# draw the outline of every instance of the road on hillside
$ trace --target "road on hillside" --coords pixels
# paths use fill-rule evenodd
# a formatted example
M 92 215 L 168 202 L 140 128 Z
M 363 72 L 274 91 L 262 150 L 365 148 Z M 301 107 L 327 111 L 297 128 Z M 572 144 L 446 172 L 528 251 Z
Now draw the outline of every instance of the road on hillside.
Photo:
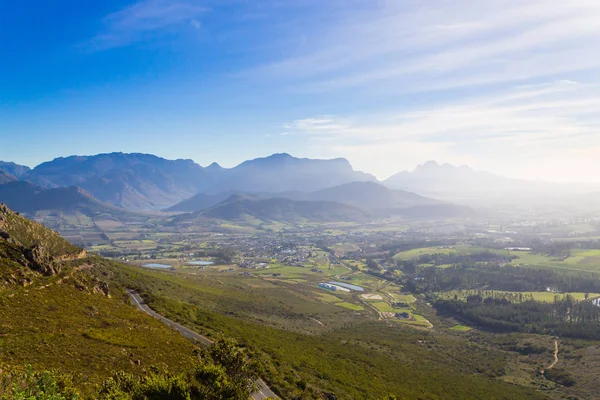
M 126 289 L 129 295 L 133 304 L 140 310 L 159 320 L 180 332 L 182 336 L 194 341 L 208 346 L 214 342 L 212 340 L 189 329 L 176 322 L 169 319 L 157 313 L 148 306 L 139 295 L 139 294 L 132 290 Z M 259 379 L 257 383 L 258 391 L 252 394 L 251 398 L 255 400 L 263 400 L 268 398 L 279 399 L 279 397 L 273 392 L 270 389 L 262 379 Z

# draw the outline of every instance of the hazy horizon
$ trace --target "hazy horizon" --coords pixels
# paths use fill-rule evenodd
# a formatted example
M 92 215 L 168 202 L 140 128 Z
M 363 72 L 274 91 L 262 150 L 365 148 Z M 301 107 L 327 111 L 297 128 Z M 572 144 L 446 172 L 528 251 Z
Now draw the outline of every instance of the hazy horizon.
M 214 160 L 229 168 L 244 160 L 282 152 L 310 158 L 347 158 L 357 170 L 369 172 L 382 179 L 433 159 L 513 178 L 562 182 L 600 182 L 600 118 L 600 78 L 600 34 L 600 3 L 587 0 L 557 2 L 552 0 L 471 2 L 435 0 L 424 4 L 402 1 L 343 1 L 261 2 L 200 0 L 112 0 L 91 5 L 69 0 L 54 2 L 34 2 L 36 23 L 31 25 L 31 4 L 9 3 L 0 18 L 5 38 L 0 45 L 0 54 L 11 63 L 0 64 L 0 139 L 10 142 L 0 148 L 0 158 L 31 166 L 59 155 L 104 153 L 117 151 L 151 153 L 170 159 L 187 158 L 206 166 Z
M 421 167 L 430 163 L 434 163 L 440 166 L 449 165 L 456 168 L 465 167 L 477 172 L 489 173 L 501 177 L 512 179 L 518 179 L 539 182 L 570 184 L 598 184 L 600 189 L 600 181 L 564 181 L 544 179 L 529 179 L 517 176 L 510 176 L 495 172 L 476 169 L 469 165 L 463 164 L 462 165 L 436 160 L 425 160 L 412 167 L 397 171 L 389 176 L 379 176 L 368 170 L 362 170 L 356 167 L 349 158 L 341 156 L 336 158 L 342 158 L 347 160 L 352 166 L 354 170 L 364 172 L 373 175 L 378 181 L 382 182 L 399 173 L 406 172 L 412 172 Z M 16 164 L 25 166 L 33 169 L 42 164 L 57 159 L 71 157 L 91 157 L 102 154 L 122 153 L 127 154 L 142 154 L 151 155 L 170 160 L 190 160 L 204 168 L 206 168 L 215 163 L 224 168 L 230 169 L 240 165 L 244 162 L 255 159 L 266 158 L 279 154 L 286 154 L 295 158 L 322 159 L 326 160 L 331 158 L 300 157 L 292 153 L 276 153 L 265 155 L 250 159 L 246 159 L 230 164 L 226 164 L 222 163 L 218 160 L 206 161 L 206 162 L 197 160 L 179 157 L 171 158 L 164 157 L 158 154 L 135 152 L 128 153 L 126 152 L 117 151 L 109 153 L 87 154 L 81 154 L 61 155 L 33 164 L 26 164 L 7 159 L 0 159 L 0 161 L 9 162 L 13 162 Z

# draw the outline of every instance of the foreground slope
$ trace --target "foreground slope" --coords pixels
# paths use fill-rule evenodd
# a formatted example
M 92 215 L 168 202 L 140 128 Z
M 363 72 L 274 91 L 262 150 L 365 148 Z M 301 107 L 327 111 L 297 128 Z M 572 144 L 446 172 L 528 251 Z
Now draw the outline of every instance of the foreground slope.
M 149 366 L 165 363 L 175 370 L 186 370 L 193 361 L 193 345 L 178 334 L 166 328 L 160 323 L 137 311 L 128 303 L 126 295 L 113 281 L 110 264 L 101 259 L 87 256 L 83 250 L 67 242 L 56 233 L 13 212 L 4 205 L 0 205 L 0 367 L 5 371 L 30 364 L 37 369 L 57 369 L 62 373 L 74 374 L 75 385 L 86 393 L 95 390 L 95 386 L 116 371 L 140 372 Z
M 121 270 L 122 278 L 139 291 L 146 293 L 145 300 L 157 312 L 205 335 L 224 333 L 253 349 L 264 365 L 265 377 L 270 387 L 284 399 L 381 399 L 390 393 L 402 399 L 436 399 L 440 400 L 471 399 L 545 399 L 544 394 L 500 381 L 508 362 L 506 354 L 470 343 L 463 337 L 445 334 L 443 329 L 422 330 L 376 319 L 368 309 L 358 312 L 320 301 L 310 293 L 324 294 L 299 283 L 285 283 L 280 279 L 263 279 L 243 277 L 233 274 L 182 269 L 174 273 L 127 267 Z

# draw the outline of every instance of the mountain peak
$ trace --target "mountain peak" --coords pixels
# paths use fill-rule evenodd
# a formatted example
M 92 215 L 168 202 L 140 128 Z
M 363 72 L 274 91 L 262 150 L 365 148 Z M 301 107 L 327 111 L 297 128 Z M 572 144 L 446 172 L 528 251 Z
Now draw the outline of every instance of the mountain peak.
M 417 166 L 414 170 L 414 172 L 433 171 L 440 169 L 442 167 L 437 161 L 431 160 L 432 161 L 428 161 L 423 164 Z
M 30 171 L 30 168 L 26 166 L 22 165 L 15 164 L 14 162 L 8 162 L 0 161 L 0 170 L 3 171 L 9 175 L 13 176 L 17 178 L 20 178 Z
M 287 153 L 276 153 L 266 158 L 277 159 L 285 159 L 296 158 Z
M 210 170 L 220 170 L 224 169 L 221 165 L 216 162 L 213 162 L 213 163 L 206 167 L 205 169 Z

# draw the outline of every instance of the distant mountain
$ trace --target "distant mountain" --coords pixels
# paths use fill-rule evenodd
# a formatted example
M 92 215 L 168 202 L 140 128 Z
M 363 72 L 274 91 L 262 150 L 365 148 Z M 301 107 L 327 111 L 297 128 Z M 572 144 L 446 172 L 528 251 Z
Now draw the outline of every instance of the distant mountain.
M 12 162 L 8 162 L 0 161 L 0 171 L 3 171 L 9 175 L 13 176 L 18 179 L 22 177 L 28 172 L 30 171 L 30 168 L 26 166 L 16 164 Z
M 346 159 L 319 160 L 293 157 L 288 154 L 275 154 L 268 157 L 247 161 L 231 169 L 225 169 L 213 164 L 210 168 L 212 175 L 217 182 L 211 192 L 215 193 L 231 191 L 254 193 L 275 193 L 293 191 L 309 192 L 356 181 L 377 181 L 374 176 L 354 170 Z
M 45 188 L 53 188 L 75 186 L 81 187 L 101 201 L 120 207 L 133 210 L 156 210 L 168 208 L 199 193 L 217 194 L 222 192 L 237 193 L 245 192 L 254 193 L 274 193 L 294 190 L 303 191 L 314 191 L 333 186 L 356 181 L 377 181 L 373 176 L 354 170 L 346 159 L 323 160 L 301 159 L 285 154 L 276 154 L 269 157 L 247 161 L 233 168 L 228 169 L 214 163 L 205 169 L 190 160 L 168 160 L 151 155 L 139 154 L 110 153 L 91 156 L 75 156 L 60 158 L 44 163 L 17 177 Z
M 410 207 L 415 205 L 436 204 L 441 202 L 436 200 L 423 197 L 416 194 L 404 191 L 391 190 L 378 183 L 365 181 L 348 183 L 312 192 L 297 192 L 299 191 L 276 193 L 247 193 L 232 191 L 210 194 L 201 193 L 166 210 L 168 212 L 193 212 L 207 209 L 225 200 L 233 195 L 253 195 L 265 198 L 285 198 L 298 201 L 324 201 L 348 204 L 367 210 L 376 210 L 402 208 Z
M 351 204 L 367 210 L 376 210 L 406 208 L 416 206 L 432 204 L 439 204 L 439 201 L 421 196 L 417 194 L 401 190 L 391 190 L 381 184 L 374 182 L 353 182 L 313 192 L 307 195 L 307 199 L 315 201 L 330 201 Z
M 455 166 L 448 164 L 441 164 L 431 161 L 417 167 L 414 171 L 407 171 L 396 174 L 383 182 L 388 188 L 405 190 L 446 200 L 450 199 L 459 202 L 484 199 L 496 201 L 501 200 L 505 202 L 517 202 L 523 199 L 532 200 L 560 196 L 567 192 L 585 189 L 582 185 L 581 189 L 575 185 L 570 185 L 528 180 L 507 178 L 485 172 L 476 171 L 466 166 Z
M 473 210 L 467 207 L 457 206 L 401 190 L 391 190 L 380 184 L 373 182 L 353 182 L 313 192 L 288 192 L 273 194 L 249 194 L 229 192 L 224 192 L 216 194 L 199 194 L 164 211 L 173 212 L 195 212 L 209 209 L 228 199 L 233 195 L 238 195 L 242 198 L 262 199 L 264 205 L 269 204 L 264 200 L 271 199 L 288 199 L 294 202 L 283 203 L 278 201 L 274 203 L 280 208 L 286 205 L 292 207 L 296 202 L 320 204 L 336 204 L 340 207 L 347 206 L 351 206 L 355 209 L 361 209 L 364 213 L 374 217 L 385 217 L 400 216 L 408 218 L 418 218 L 465 217 L 473 215 Z M 344 215 L 348 209 L 344 208 Z M 229 212 L 232 207 L 228 207 Z
M 17 181 L 18 179 L 14 176 L 5 171 L 1 170 L 0 171 L 0 185 L 3 184 L 10 182 Z
M 212 207 L 228 199 L 233 195 L 242 193 L 229 191 L 213 194 L 200 193 L 171 207 L 163 210 L 167 212 L 194 212 L 204 210 Z
M 371 218 L 368 213 L 358 208 L 349 205 L 331 202 L 303 201 L 298 201 L 282 198 L 264 198 L 239 195 L 234 195 L 221 203 L 206 210 L 194 213 L 180 215 L 174 219 L 173 223 L 178 224 L 187 222 L 192 223 L 197 220 L 208 219 L 218 219 L 230 221 L 247 221 L 249 217 L 258 219 L 262 221 L 273 221 L 294 223 L 309 222 L 365 222 Z
M 40 211 L 61 211 L 72 213 L 78 211 L 88 216 L 92 216 L 98 213 L 103 213 L 117 216 L 127 214 L 126 211 L 100 202 L 81 189 L 76 187 L 45 189 L 28 182 L 16 181 L 0 185 L 0 203 L 3 203 L 15 211 L 30 214 Z
M 107 203 L 132 210 L 161 209 L 172 205 L 210 187 L 214 184 L 208 173 L 201 167 L 190 160 L 168 160 L 151 155 L 112 153 L 93 156 L 75 156 L 57 159 L 40 165 L 25 175 L 23 179 L 47 188 L 66 187 L 76 185 L 88 191 L 96 198 Z

